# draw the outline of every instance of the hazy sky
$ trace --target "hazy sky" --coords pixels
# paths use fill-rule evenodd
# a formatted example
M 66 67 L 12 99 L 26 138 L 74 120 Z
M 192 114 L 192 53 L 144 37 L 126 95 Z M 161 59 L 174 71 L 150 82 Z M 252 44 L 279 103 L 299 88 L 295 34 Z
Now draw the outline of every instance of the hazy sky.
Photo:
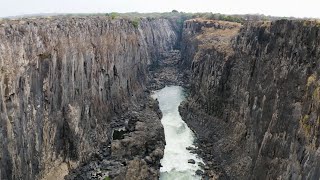
M 51 13 L 83 13 L 114 12 L 167 12 L 175 9 L 179 11 L 190 12 L 211 12 L 218 13 L 235 14 L 258 13 L 267 15 L 280 16 L 311 17 L 316 17 L 320 18 L 320 0 L 0 0 L 0 17 L 12 16 L 26 14 Z

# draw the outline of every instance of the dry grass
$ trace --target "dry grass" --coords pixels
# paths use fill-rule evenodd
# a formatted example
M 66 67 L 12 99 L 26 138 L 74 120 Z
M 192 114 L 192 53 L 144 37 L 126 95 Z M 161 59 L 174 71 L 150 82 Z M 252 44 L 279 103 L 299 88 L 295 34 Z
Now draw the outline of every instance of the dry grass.
M 227 57 L 233 54 L 234 52 L 232 47 L 231 46 L 231 40 L 238 34 L 241 27 L 241 24 L 239 23 L 223 21 L 215 20 L 194 19 L 190 20 L 191 21 L 206 24 L 202 27 L 202 31 L 196 37 L 197 40 L 201 42 L 200 48 L 203 49 L 214 49 L 217 51 L 225 53 Z M 213 27 L 211 26 L 214 25 Z
M 225 21 L 217 20 L 211 20 L 200 18 L 194 18 L 196 19 L 190 19 L 185 21 L 187 22 L 191 22 L 206 23 L 206 24 L 217 23 L 223 26 L 228 27 L 241 27 L 241 24 L 236 22 Z
M 307 87 L 308 87 L 316 81 L 316 76 L 317 75 L 313 74 L 312 75 L 308 77 L 307 82 Z

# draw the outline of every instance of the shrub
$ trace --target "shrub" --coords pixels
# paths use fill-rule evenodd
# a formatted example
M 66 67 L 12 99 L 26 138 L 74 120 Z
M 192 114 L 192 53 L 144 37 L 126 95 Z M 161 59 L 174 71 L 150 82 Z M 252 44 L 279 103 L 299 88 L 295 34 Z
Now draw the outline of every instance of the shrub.
M 118 14 L 116 12 L 112 12 L 111 15 L 112 20 L 114 20 L 117 16 Z
M 139 24 L 139 20 L 137 19 L 136 19 L 131 22 L 134 27 L 137 28 L 138 28 Z

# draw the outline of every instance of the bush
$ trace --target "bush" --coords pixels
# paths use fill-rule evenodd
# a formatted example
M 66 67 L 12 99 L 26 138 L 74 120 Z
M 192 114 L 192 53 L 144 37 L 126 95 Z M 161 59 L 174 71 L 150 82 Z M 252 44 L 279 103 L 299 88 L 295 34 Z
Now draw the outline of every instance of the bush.
M 116 12 L 112 12 L 111 15 L 112 20 L 114 20 L 117 16 L 118 14 Z
M 131 22 L 134 27 L 137 28 L 138 28 L 139 24 L 139 20 L 136 19 Z

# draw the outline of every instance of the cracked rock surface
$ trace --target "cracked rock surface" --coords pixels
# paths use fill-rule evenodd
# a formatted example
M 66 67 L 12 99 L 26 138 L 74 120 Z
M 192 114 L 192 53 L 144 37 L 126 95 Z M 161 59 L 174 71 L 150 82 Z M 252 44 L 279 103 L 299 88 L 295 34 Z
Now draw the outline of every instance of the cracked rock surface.
M 122 114 L 141 106 L 143 101 L 147 104 L 146 84 L 148 80 L 148 67 L 163 52 L 170 51 L 176 43 L 178 35 L 175 29 L 176 25 L 166 19 L 140 19 L 138 27 L 133 26 L 131 20 L 121 19 L 112 20 L 107 17 L 54 17 L 46 18 L 11 20 L 1 20 L 0 25 L 0 171 L 0 179 L 50 179 L 50 176 L 65 175 L 67 171 L 78 167 L 82 164 L 87 162 L 112 141 L 112 131 L 123 123 L 118 118 Z M 137 150 L 125 152 L 138 156 L 142 152 L 153 153 L 152 149 L 148 150 L 148 136 L 155 132 L 149 129 L 146 135 L 138 135 L 140 141 L 124 138 L 123 142 L 111 147 L 120 147 L 132 144 Z M 135 128 L 148 128 L 147 117 L 143 117 L 135 123 Z M 141 165 L 140 169 L 149 170 L 143 158 L 139 157 L 137 161 L 127 164 L 137 163 Z M 159 118 L 150 111 L 150 117 L 156 124 L 161 125 Z M 155 125 L 155 130 L 161 134 L 162 129 Z M 162 154 L 156 153 L 150 159 L 157 158 Z M 156 176 L 159 170 L 155 170 L 151 174 Z M 129 156 L 119 151 L 119 156 Z M 142 133 L 142 129 L 132 133 Z M 163 150 L 160 140 L 159 149 Z M 60 173 L 53 172 L 61 169 Z M 115 162 L 115 166 L 120 165 Z

